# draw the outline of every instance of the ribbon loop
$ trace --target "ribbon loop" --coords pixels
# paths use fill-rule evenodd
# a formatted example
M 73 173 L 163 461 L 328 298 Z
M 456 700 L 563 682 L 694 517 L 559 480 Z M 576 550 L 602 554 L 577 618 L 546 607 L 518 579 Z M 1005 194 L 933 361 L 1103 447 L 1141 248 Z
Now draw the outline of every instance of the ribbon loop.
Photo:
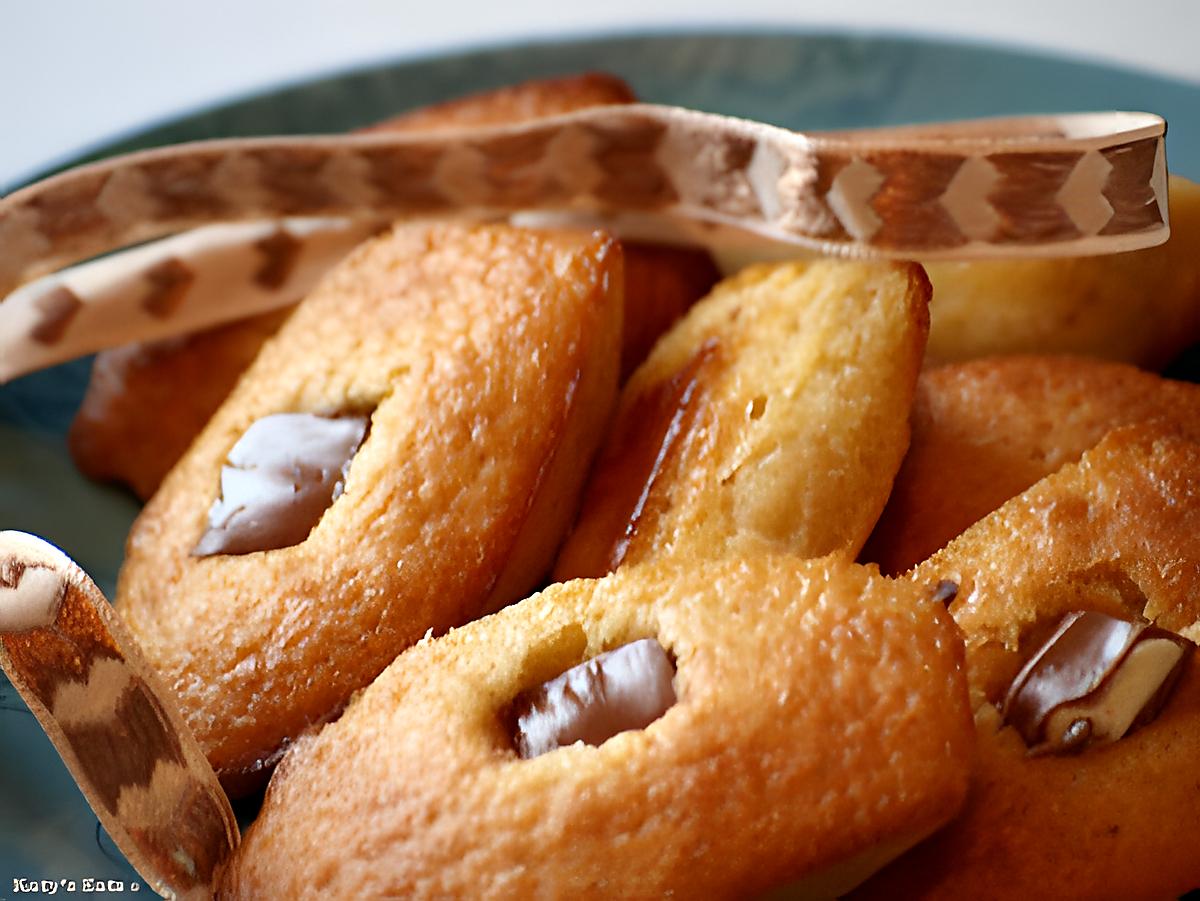
M 52 741 L 90 805 L 119 848 L 153 889 L 169 898 L 210 898 L 218 876 L 241 839 L 235 817 L 210 765 L 161 684 L 95 584 L 73 561 L 52 545 L 24 532 L 0 531 L 0 665 Z
M 1164 120 L 1149 113 L 1114 112 L 983 120 L 855 131 L 804 134 L 745 120 L 647 103 L 595 107 L 517 124 L 417 132 L 216 140 L 141 151 L 69 170 L 0 199 L 0 308 L 0 333 L 5 343 L 0 379 L 127 340 L 161 337 L 235 318 L 238 311 L 198 296 L 230 296 L 229 272 L 242 272 L 241 285 L 259 281 L 240 316 L 296 301 L 327 266 L 384 220 L 415 214 L 495 215 L 531 210 L 726 228 L 830 255 L 931 260 L 1103 254 L 1154 246 L 1168 238 Z M 133 243 L 216 223 L 276 220 L 298 216 L 279 240 L 247 236 L 275 228 L 268 223 L 204 229 L 17 288 L 38 275 Z M 133 306 L 83 328 L 84 311 L 102 304 Z M 200 273 L 188 255 L 209 260 L 202 269 L 218 275 L 207 294 L 189 284 Z M 190 289 L 187 315 L 165 326 Z M 68 328 L 89 333 L 84 340 L 61 341 Z M 296 259 L 308 262 L 300 277 L 287 279 Z

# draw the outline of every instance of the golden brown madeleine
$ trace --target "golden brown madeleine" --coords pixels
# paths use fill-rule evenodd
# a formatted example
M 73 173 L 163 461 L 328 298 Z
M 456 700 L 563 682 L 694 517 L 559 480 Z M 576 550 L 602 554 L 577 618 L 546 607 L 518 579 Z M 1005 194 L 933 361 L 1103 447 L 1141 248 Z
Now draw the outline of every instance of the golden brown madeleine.
M 178 339 L 100 352 L 79 413 L 71 426 L 69 447 L 76 464 L 90 478 L 127 483 L 142 500 L 148 499 L 231 390 L 263 344 L 283 324 L 286 310 L 254 316 Z M 370 127 L 365 131 L 408 131 L 523 121 L 598 105 L 633 102 L 633 91 L 620 79 L 600 72 L 581 75 L 530 81 L 412 110 Z M 640 282 L 666 270 L 654 284 L 666 288 L 686 284 L 665 261 L 653 266 L 637 261 L 633 273 Z M 665 297 L 660 307 L 680 315 L 678 292 Z M 698 299 L 712 283 L 692 289 L 691 300 Z
M 1115 431 L 1075 464 L 1067 465 L 983 520 L 913 572 L 913 580 L 925 585 L 948 578 L 961 586 L 951 609 L 965 636 L 979 753 L 967 804 L 959 818 L 874 878 L 863 896 L 894 898 L 1169 898 L 1200 884 L 1196 837 L 1200 832 L 1200 785 L 1194 771 L 1200 755 L 1200 668 L 1193 652 L 1157 716 L 1111 744 L 1066 754 L 1032 756 L 1017 729 L 1002 725 L 999 708 L 1023 664 L 1046 641 L 1065 614 L 1082 610 L 1157 626 L 1196 640 L 1200 618 L 1200 445 L 1155 426 L 1141 425 Z
M 285 897 L 314 893 L 337 897 L 745 897 L 796 879 L 833 891 L 855 884 L 853 869 L 876 866 L 953 815 L 965 791 L 972 739 L 959 637 L 947 613 L 922 587 L 883 579 L 873 570 L 833 559 L 756 556 L 683 568 L 653 564 L 626 568 L 606 578 L 555 585 L 513 607 L 405 651 L 332 725 L 297 742 L 280 766 L 220 894 L 226 897 Z M 645 728 L 620 732 L 602 743 L 567 745 L 527 760 L 516 755 L 509 711 L 515 699 L 581 663 L 644 638 L 657 640 L 673 665 L 675 703 Z
M 1180 177 L 1172 177 L 1169 188 L 1171 237 L 1166 244 L 1141 251 L 1095 257 L 929 264 L 927 268 L 934 287 L 928 357 L 931 365 L 1009 353 L 1069 353 L 1127 362 L 1149 368 L 1162 368 L 1180 351 L 1200 339 L 1200 186 Z
M 929 285 L 919 265 L 824 262 L 756 266 L 722 283 L 665 336 L 623 390 L 617 417 L 589 483 L 581 515 L 556 564 L 556 579 L 601 575 L 621 565 L 689 548 L 702 556 L 718 556 L 762 545 L 812 558 L 835 551 L 857 554 L 883 507 L 908 442 L 908 416 L 926 335 Z
M 329 716 L 429 628 L 437 633 L 523 595 L 543 575 L 576 506 L 577 491 L 616 394 L 621 310 L 621 248 L 610 237 L 498 227 L 403 226 L 357 250 L 298 309 L 253 365 L 134 524 L 119 584 L 118 607 L 150 661 L 178 693 L 185 718 L 230 789 L 309 725 Z M 329 476 L 355 442 L 344 441 L 348 416 L 371 417 L 365 440 L 351 458 L 340 495 L 299 544 L 251 553 L 195 554 L 220 550 L 222 536 L 254 541 L 255 530 L 209 526 L 228 517 L 238 521 L 236 489 L 254 475 L 273 475 L 262 455 L 296 445 L 299 500 L 311 501 L 313 471 Z M 261 465 L 255 470 L 252 425 L 258 435 L 274 413 L 315 413 L 340 442 L 341 459 L 317 465 L 304 457 L 314 447 L 328 455 L 326 436 L 300 432 L 259 451 Z M 259 525 L 294 525 L 292 513 L 259 516 Z
M 1113 428 L 1153 420 L 1168 421 L 1193 437 L 1200 438 L 1200 386 L 1161 378 L 1127 365 L 1067 356 L 1017 356 L 992 358 L 930 369 L 921 374 L 913 407 L 911 443 L 885 509 L 860 558 L 878 563 L 885 574 L 901 573 L 925 559 L 972 524 L 1068 462 L 1074 462 Z

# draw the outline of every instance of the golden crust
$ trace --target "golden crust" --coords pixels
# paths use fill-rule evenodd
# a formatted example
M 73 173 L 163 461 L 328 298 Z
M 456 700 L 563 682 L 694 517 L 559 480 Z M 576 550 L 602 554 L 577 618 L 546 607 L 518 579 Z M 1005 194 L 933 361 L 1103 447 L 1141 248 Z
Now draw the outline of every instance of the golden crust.
M 265 342 L 281 326 L 290 309 L 252 317 L 170 341 L 121 348 L 98 353 L 85 398 L 70 431 L 69 449 L 79 469 L 91 478 L 127 483 L 142 500 L 148 499 L 214 413 Z M 634 102 L 632 90 L 620 79 L 600 72 L 573 76 L 529 81 L 416 109 L 382 122 L 364 131 L 416 131 L 459 126 L 513 123 L 599 105 Z M 704 294 L 716 278 L 701 286 L 679 270 L 702 273 L 702 265 L 695 260 L 662 259 L 649 248 L 631 261 L 631 287 L 647 283 L 639 306 L 646 306 L 648 324 L 662 320 L 660 331 L 690 303 Z M 640 359 L 657 333 L 648 338 Z
M 1073 357 L 1014 356 L 993 358 L 941 367 L 921 373 L 912 412 L 912 439 L 886 507 L 860 558 L 878 563 L 885 574 L 900 573 L 921 562 L 969 526 L 1065 464 L 1075 461 L 1113 428 L 1157 419 L 1174 424 L 1193 437 L 1200 438 L 1200 386 L 1165 379 L 1127 365 Z
M 911 578 L 927 582 L 934 577 L 954 580 L 961 588 L 951 611 L 967 636 L 968 649 L 996 644 L 1014 652 L 1028 627 L 1071 610 L 1089 608 L 1117 615 L 1142 617 L 1172 631 L 1183 632 L 1200 620 L 1200 445 L 1164 424 L 1143 424 L 1115 430 L 1076 464 L 1067 466 L 1003 506 L 914 571 Z M 983 686 L 993 701 L 999 685 L 990 677 Z M 1016 672 L 998 674 L 1005 685 Z
M 926 591 L 837 560 L 759 557 L 679 569 L 654 565 L 624 568 L 607 579 L 555 585 L 516 606 L 408 650 L 363 693 L 337 722 L 296 744 L 277 773 L 220 894 L 227 897 L 290 897 L 306 893 L 342 897 L 676 897 L 741 897 L 812 874 L 883 841 L 914 840 L 953 814 L 962 797 L 970 755 L 970 729 L 958 638 L 950 619 Z M 529 761 L 516 758 L 499 714 L 516 694 L 602 651 L 642 637 L 656 637 L 675 658 L 678 703 L 643 731 L 621 733 L 598 747 L 572 745 Z
M 1082 258 L 928 264 L 928 272 L 934 287 L 928 360 L 933 365 L 1007 353 L 1069 353 L 1127 362 L 1150 368 L 1162 368 L 1177 354 L 1200 338 L 1200 185 L 1172 176 L 1169 187 L 1171 238 L 1162 246 L 1122 254 Z
M 611 550 L 631 526 L 623 500 L 646 488 L 622 561 L 630 564 L 661 553 L 694 551 L 701 557 L 743 552 L 762 544 L 809 558 L 838 550 L 856 554 L 881 512 L 908 441 L 908 414 L 926 335 L 929 286 L 918 265 L 823 262 L 754 266 L 721 284 L 666 335 L 624 388 L 613 428 L 590 482 L 581 515 L 556 564 L 556 579 L 599 575 L 613 568 Z M 694 383 L 691 420 L 653 472 L 654 455 L 635 451 L 662 421 L 663 410 L 648 412 L 646 403 L 682 372 Z
M 964 631 L 979 750 L 967 806 L 949 826 L 885 870 L 864 889 L 863 897 L 982 898 L 1172 898 L 1200 884 L 1195 838 L 1200 832 L 1200 787 L 1194 772 L 1200 749 L 1200 666 L 1193 654 L 1166 707 L 1153 721 L 1113 744 L 1071 756 L 1027 757 L 1025 745 L 1013 728 L 1001 728 L 996 707 L 1023 661 L 1068 610 L 1093 609 L 1126 619 L 1142 619 L 1197 639 L 1200 617 L 1200 445 L 1158 426 L 1141 425 L 1115 431 L 1095 448 L 983 520 L 913 572 L 912 579 L 922 584 L 949 578 L 961 585 L 951 611 Z
M 150 660 L 179 695 L 185 718 L 228 786 L 310 725 L 331 714 L 429 628 L 439 632 L 526 593 L 543 573 L 571 515 L 586 463 L 615 398 L 621 307 L 620 247 L 604 235 L 523 231 L 508 227 L 406 226 L 363 246 L 324 280 L 270 343 L 134 524 L 119 585 L 118 607 Z M 280 411 L 371 412 L 371 431 L 349 470 L 344 493 L 326 512 L 307 540 L 293 547 L 238 556 L 192 558 L 229 449 L 256 419 Z

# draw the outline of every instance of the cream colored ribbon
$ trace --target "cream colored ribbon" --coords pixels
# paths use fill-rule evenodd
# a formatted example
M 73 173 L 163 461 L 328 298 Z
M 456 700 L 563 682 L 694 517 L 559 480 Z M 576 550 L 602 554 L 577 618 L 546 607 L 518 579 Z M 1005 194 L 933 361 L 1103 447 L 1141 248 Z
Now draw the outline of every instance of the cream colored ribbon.
M 47 542 L 22 532 L 0 531 L 0 666 L 40 723 L 104 827 L 127 859 L 154 890 L 169 898 L 208 899 L 241 836 L 235 817 L 210 765 L 174 705 L 174 699 L 158 679 L 96 585 L 71 559 Z
M 491 216 L 531 210 L 613 219 L 622 217 L 745 233 L 822 253 L 858 257 L 941 259 L 1114 253 L 1159 244 L 1168 237 L 1164 120 L 1149 113 L 1115 112 L 984 120 L 847 132 L 803 134 L 755 122 L 671 107 L 636 104 L 592 108 L 520 124 L 412 133 L 218 140 L 143 151 L 69 170 L 0 199 L 0 351 L 0 380 L 113 345 L 172 336 L 294 302 L 353 245 L 391 218 L 425 214 Z M 175 232 L 186 233 L 26 284 L 31 279 L 91 256 Z

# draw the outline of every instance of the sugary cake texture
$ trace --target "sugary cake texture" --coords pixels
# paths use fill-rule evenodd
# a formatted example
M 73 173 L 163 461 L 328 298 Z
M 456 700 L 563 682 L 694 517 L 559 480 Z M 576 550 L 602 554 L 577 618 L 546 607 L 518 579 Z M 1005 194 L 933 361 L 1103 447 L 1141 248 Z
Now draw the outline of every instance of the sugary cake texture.
M 429 628 L 437 633 L 525 595 L 544 574 L 572 515 L 586 468 L 615 400 L 622 305 L 621 248 L 605 234 L 538 233 L 501 226 L 404 226 L 361 247 L 306 300 L 271 341 L 141 514 L 132 531 L 119 583 L 118 608 L 151 661 L 177 693 L 186 718 L 227 787 L 236 792 L 260 780 L 286 742 L 330 716 Z M 280 414 L 370 419 L 365 438 L 345 469 L 344 454 L 323 463 L 326 508 L 305 538 L 303 529 L 269 551 L 263 543 L 212 548 L 199 542 L 221 517 L 220 499 L 274 464 L 234 453 L 267 418 Z M 278 497 L 246 516 L 292 516 Z M 249 521 L 242 530 L 261 535 L 281 530 Z M 298 467 L 319 465 L 296 450 Z M 329 487 L 344 472 L 344 491 Z M 302 446 L 293 436 L 286 451 Z
M 929 287 L 920 266 L 826 261 L 757 266 L 722 283 L 669 331 L 624 388 L 615 421 L 590 482 L 581 515 L 556 564 L 555 578 L 594 576 L 659 555 L 681 553 L 703 557 L 745 553 L 763 546 L 812 558 L 839 550 L 853 555 L 861 547 L 883 507 L 908 442 L 908 414 L 925 341 Z
M 1200 832 L 1200 787 L 1194 773 L 1200 751 L 1200 665 L 1190 643 L 1200 636 L 1200 445 L 1161 426 L 1141 425 L 1115 431 L 1093 449 L 979 522 L 910 574 L 915 582 L 954 579 L 961 588 L 950 609 L 964 633 L 978 748 L 967 804 L 955 821 L 874 878 L 862 891 L 862 897 L 981 898 L 1173 898 L 1200 884 L 1195 838 Z M 1064 627 L 1089 624 L 1064 642 Z
M 912 411 L 912 440 L 886 506 L 860 559 L 878 563 L 885 574 L 898 574 L 923 561 L 977 521 L 1065 464 L 1075 462 L 1114 428 L 1150 421 L 1163 421 L 1200 440 L 1200 386 L 1163 378 L 1123 364 L 1063 355 L 996 357 L 927 370 L 920 375 Z
M 960 641 L 945 609 L 921 586 L 883 579 L 871 570 L 841 561 L 757 556 L 685 567 L 649 564 L 624 568 L 604 579 L 567 582 L 403 653 L 332 725 L 293 746 L 275 778 L 219 894 L 223 897 L 288 897 L 309 892 L 341 897 L 743 897 L 793 882 L 797 890 L 840 892 L 953 816 L 965 789 L 972 747 Z M 576 742 L 524 760 L 517 753 L 510 714 L 514 700 L 552 687 L 565 672 L 581 688 L 590 682 L 571 669 L 610 651 L 658 644 L 673 664 L 673 703 L 666 697 L 642 729 L 622 729 L 599 743 Z M 662 662 L 624 665 L 653 694 Z

